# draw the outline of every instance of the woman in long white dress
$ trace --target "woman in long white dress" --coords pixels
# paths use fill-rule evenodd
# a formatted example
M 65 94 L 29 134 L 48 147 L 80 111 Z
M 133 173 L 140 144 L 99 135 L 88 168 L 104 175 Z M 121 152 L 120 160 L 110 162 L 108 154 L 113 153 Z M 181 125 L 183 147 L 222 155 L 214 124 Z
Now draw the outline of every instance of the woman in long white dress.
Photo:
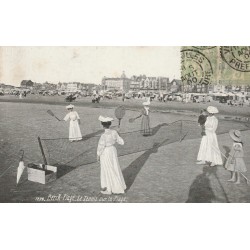
M 114 145 L 117 143 L 124 146 L 124 141 L 119 135 L 116 130 L 109 129 L 111 124 L 112 118 L 100 116 L 99 118 L 105 130 L 104 134 L 101 135 L 98 145 L 97 152 L 97 156 L 98 162 L 100 159 L 101 175 L 101 186 L 102 190 L 101 193 L 106 194 L 121 194 L 125 192 L 126 186 L 118 160 L 117 151 Z
M 206 162 L 210 163 L 210 166 L 221 165 L 222 165 L 222 161 L 221 154 L 219 148 L 217 139 L 216 130 L 218 126 L 218 119 L 213 115 L 219 112 L 217 108 L 212 106 L 207 107 L 207 111 L 209 114 L 205 123 L 205 134 L 202 138 L 197 158 L 197 164 L 206 164 Z
M 67 106 L 66 109 L 69 110 L 69 113 L 65 116 L 63 120 L 66 121 L 70 120 L 69 133 L 69 140 L 70 142 L 82 140 L 82 136 L 79 125 L 80 123 L 80 118 L 77 112 L 75 111 L 73 111 L 74 105 L 71 104 Z

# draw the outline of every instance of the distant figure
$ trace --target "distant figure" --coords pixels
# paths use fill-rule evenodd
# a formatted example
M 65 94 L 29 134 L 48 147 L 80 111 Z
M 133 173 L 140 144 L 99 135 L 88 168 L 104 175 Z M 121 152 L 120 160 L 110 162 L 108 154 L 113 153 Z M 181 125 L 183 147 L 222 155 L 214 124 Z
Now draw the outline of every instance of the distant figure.
M 113 193 L 116 194 L 121 194 L 125 192 L 126 186 L 122 172 L 119 163 L 116 149 L 114 145 L 117 143 L 124 146 L 124 141 L 119 135 L 117 131 L 109 129 L 111 125 L 111 121 L 113 121 L 113 118 L 100 116 L 99 120 L 105 130 L 104 134 L 102 134 L 100 139 L 98 143 L 97 154 L 97 160 L 100 160 L 101 174 L 101 182 L 102 194 L 107 194 L 109 195 Z
M 243 143 L 241 137 L 241 132 L 237 130 L 230 130 L 229 134 L 231 138 L 233 141 L 233 145 L 231 150 L 229 154 L 229 156 L 225 165 L 225 168 L 230 171 L 231 171 L 231 179 L 227 181 L 234 182 L 236 183 L 234 184 L 239 184 L 240 182 L 240 173 L 245 172 L 247 171 L 245 163 L 243 157 L 244 159 Z
M 244 103 L 243 99 L 242 98 L 239 102 L 239 106 L 243 107 Z
M 20 92 L 19 95 L 19 99 L 22 99 L 22 92 Z
M 205 123 L 207 119 L 208 115 L 207 111 L 206 109 L 202 109 L 199 116 L 198 121 L 199 125 L 200 125 L 202 130 L 201 134 L 202 136 L 206 135 L 205 130 Z
M 217 139 L 216 130 L 218 126 L 218 119 L 213 115 L 219 112 L 217 108 L 212 106 L 207 107 L 207 111 L 209 114 L 206 120 L 205 125 L 205 134 L 202 138 L 197 158 L 197 164 L 206 164 L 206 162 L 210 163 L 210 166 L 221 165 L 222 165 L 222 161 L 221 154 L 219 148 Z
M 69 140 L 70 142 L 82 140 L 82 136 L 79 125 L 80 123 L 80 118 L 77 112 L 75 111 L 73 111 L 74 105 L 70 104 L 71 105 L 66 106 L 66 108 L 69 112 L 64 118 L 63 120 L 66 121 L 70 120 L 69 133 Z

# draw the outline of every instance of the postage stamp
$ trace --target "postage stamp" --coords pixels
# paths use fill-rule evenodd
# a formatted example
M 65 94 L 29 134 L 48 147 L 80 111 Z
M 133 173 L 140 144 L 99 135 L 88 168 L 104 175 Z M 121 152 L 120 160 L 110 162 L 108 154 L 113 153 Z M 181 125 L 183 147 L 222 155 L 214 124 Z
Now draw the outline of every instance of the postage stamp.
M 182 50 L 190 49 L 194 49 L 198 51 L 204 55 L 210 62 L 213 70 L 212 74 L 211 79 L 212 84 L 220 84 L 229 85 L 236 84 L 241 85 L 241 84 L 245 85 L 249 84 L 250 77 L 249 60 L 249 46 L 183 46 Z M 182 76 L 186 74 L 183 70 Z M 186 62 L 182 62 L 182 66 L 183 66 Z
M 224 62 L 225 62 L 232 68 L 238 71 L 245 72 L 249 72 L 250 70 L 250 47 L 248 46 L 221 46 L 220 50 L 221 56 Z
M 211 63 L 207 57 L 202 53 L 196 50 L 189 49 L 185 49 L 181 51 L 182 67 L 182 75 L 181 79 L 182 81 L 185 85 L 200 84 L 207 84 L 205 85 L 211 84 L 212 77 L 213 73 L 213 71 Z

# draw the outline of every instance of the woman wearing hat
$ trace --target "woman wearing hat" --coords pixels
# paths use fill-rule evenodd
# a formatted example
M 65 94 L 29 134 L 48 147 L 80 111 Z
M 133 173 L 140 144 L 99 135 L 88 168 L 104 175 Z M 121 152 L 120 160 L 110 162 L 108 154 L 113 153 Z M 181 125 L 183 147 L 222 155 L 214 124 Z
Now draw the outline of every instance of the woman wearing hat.
M 97 156 L 98 162 L 100 159 L 101 175 L 101 186 L 102 190 L 101 193 L 106 194 L 122 194 L 126 188 L 126 186 L 118 160 L 117 151 L 114 145 L 117 143 L 124 146 L 124 141 L 119 135 L 117 131 L 109 129 L 113 120 L 113 118 L 106 117 L 100 116 L 99 120 L 105 130 L 104 134 L 102 134 L 98 144 L 97 152 Z
M 218 119 L 213 115 L 219 112 L 217 108 L 212 106 L 207 107 L 208 116 L 205 123 L 205 134 L 202 138 L 197 158 L 197 164 L 206 164 L 206 162 L 210 163 L 210 166 L 221 165 L 222 165 L 222 160 L 219 148 L 217 139 L 216 130 L 218 126 Z
M 141 114 L 137 117 L 132 120 L 134 120 L 139 118 L 142 117 L 141 124 L 141 132 L 143 136 L 146 136 L 151 135 L 150 123 L 149 112 L 150 112 L 149 107 L 150 103 L 150 99 L 149 99 L 145 102 L 143 102 L 143 104 L 144 108 L 142 109 Z
M 225 168 L 230 171 L 231 171 L 231 179 L 227 181 L 234 182 L 236 183 L 234 184 L 239 184 L 240 182 L 240 173 L 246 172 L 247 171 L 245 163 L 243 158 L 244 158 L 243 144 L 242 141 L 241 136 L 241 132 L 237 130 L 230 130 L 229 134 L 231 138 L 233 141 L 233 145 L 231 150 L 229 154 L 229 156 L 225 165 Z
M 77 112 L 75 111 L 73 111 L 74 105 L 70 104 L 71 105 L 66 106 L 66 108 L 69 112 L 64 118 L 63 120 L 66 121 L 70 120 L 69 133 L 69 140 L 70 142 L 82 140 L 82 136 L 79 125 L 80 123 L 80 118 Z

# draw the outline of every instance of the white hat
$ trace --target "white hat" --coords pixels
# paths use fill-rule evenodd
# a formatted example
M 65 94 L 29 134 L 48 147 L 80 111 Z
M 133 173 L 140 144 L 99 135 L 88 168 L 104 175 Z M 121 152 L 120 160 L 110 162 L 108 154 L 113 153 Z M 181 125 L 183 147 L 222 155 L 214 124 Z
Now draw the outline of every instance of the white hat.
M 150 99 L 149 97 L 147 101 L 142 103 L 144 106 L 149 106 L 150 104 Z
M 71 104 L 67 106 L 66 105 L 66 109 L 73 109 L 74 107 L 75 106 Z
M 207 109 L 207 112 L 211 114 L 219 113 L 218 109 L 217 108 L 213 106 L 209 106 Z
M 229 133 L 230 137 L 235 141 L 237 142 L 241 142 L 242 141 L 241 136 L 241 132 L 238 130 L 230 130 Z
M 110 122 L 114 120 L 113 118 L 109 117 L 107 117 L 99 116 L 98 120 L 102 122 Z

